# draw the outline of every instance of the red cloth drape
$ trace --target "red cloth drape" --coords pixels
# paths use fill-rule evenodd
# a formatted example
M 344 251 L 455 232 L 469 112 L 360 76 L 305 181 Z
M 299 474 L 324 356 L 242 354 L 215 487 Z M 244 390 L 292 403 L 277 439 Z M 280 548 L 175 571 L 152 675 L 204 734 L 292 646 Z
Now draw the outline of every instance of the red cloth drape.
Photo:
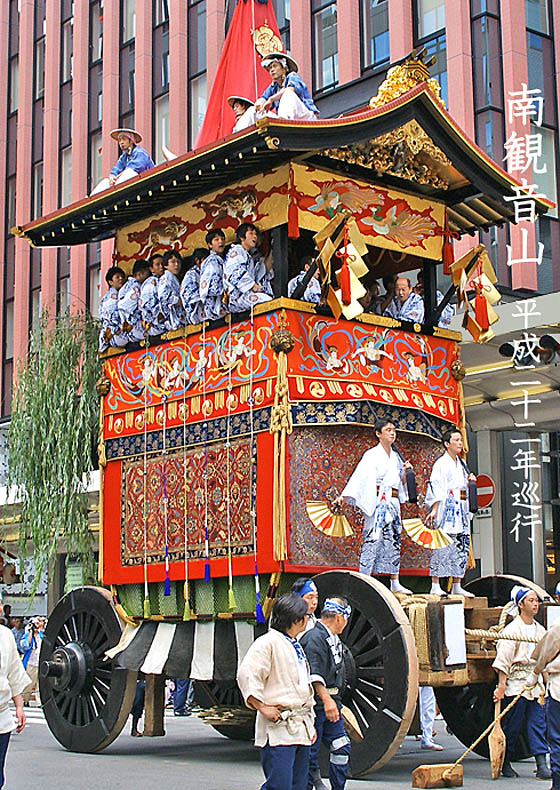
M 205 117 L 194 144 L 195 149 L 215 141 L 231 133 L 235 120 L 233 112 L 227 103 L 227 97 L 234 95 L 245 97 L 254 101 L 264 90 L 270 82 L 269 74 L 260 64 L 260 57 L 254 46 L 251 31 L 266 23 L 280 39 L 280 36 L 271 0 L 238 0 L 225 41 L 213 84 L 209 95 Z

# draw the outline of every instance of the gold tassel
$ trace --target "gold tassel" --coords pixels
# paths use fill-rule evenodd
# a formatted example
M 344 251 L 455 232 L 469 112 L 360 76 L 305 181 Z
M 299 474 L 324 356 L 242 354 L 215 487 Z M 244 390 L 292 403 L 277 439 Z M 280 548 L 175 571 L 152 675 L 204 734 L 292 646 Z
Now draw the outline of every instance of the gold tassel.
M 145 619 L 149 619 L 151 616 L 151 611 L 150 602 L 148 597 L 147 596 L 144 600 L 143 607 L 143 614 Z
M 185 581 L 184 590 L 185 603 L 183 617 L 183 621 L 188 621 L 193 619 L 192 611 L 190 605 L 189 586 L 187 581 Z
M 237 610 L 237 606 L 232 585 L 230 584 L 228 591 L 228 611 L 233 612 Z
M 274 459 L 273 478 L 274 482 L 273 499 L 273 544 L 275 560 L 281 561 L 287 558 L 286 529 L 286 507 L 285 503 L 286 493 L 285 468 L 286 464 L 286 439 L 293 429 L 290 405 L 288 397 L 287 355 L 284 350 L 278 350 L 277 355 L 277 374 L 274 404 L 271 412 L 270 431 L 274 436 Z

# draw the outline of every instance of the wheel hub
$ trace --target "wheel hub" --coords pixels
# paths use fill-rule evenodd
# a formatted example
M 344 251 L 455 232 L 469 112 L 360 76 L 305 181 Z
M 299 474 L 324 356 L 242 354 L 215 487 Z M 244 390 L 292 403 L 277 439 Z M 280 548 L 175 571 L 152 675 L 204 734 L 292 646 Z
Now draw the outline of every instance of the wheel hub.
M 40 668 L 41 677 L 50 678 L 54 688 L 72 695 L 77 695 L 92 685 L 94 674 L 94 655 L 87 644 L 80 642 L 71 642 L 63 647 L 59 647 L 53 651 L 51 659 L 43 661 Z
M 355 659 L 350 649 L 345 645 L 343 645 L 343 669 L 342 667 L 343 679 L 341 697 L 344 704 L 346 704 L 351 700 L 357 681 L 357 675 Z

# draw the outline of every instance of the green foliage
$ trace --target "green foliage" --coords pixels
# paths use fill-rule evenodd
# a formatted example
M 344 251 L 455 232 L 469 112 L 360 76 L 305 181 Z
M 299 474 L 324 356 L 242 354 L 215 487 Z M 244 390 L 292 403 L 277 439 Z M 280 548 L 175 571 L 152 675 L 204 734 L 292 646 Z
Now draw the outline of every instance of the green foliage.
M 18 371 L 16 388 L 14 393 L 8 443 L 10 484 L 17 487 L 18 499 L 21 503 L 20 552 L 24 556 L 28 542 L 32 541 L 36 580 L 40 578 L 42 572 L 56 553 L 57 539 L 65 538 L 68 552 L 79 556 L 85 571 L 93 565 L 92 541 L 88 526 L 86 482 L 89 473 L 96 467 L 92 453 L 98 428 L 99 400 L 95 386 L 101 370 L 97 352 L 98 325 L 86 311 L 54 317 L 43 314 L 39 335 L 31 337 L 29 357 L 26 364 Z

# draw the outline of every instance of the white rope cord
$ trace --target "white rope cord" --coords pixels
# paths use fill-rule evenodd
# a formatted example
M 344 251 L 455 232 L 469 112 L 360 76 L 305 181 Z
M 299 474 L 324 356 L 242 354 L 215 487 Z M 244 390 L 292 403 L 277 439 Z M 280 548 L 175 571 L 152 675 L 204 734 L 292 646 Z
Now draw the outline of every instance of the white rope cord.
M 203 486 L 204 508 L 204 531 L 205 553 L 205 562 L 204 577 L 205 581 L 209 581 L 210 577 L 209 562 L 208 512 L 208 484 L 207 461 L 207 444 L 208 422 L 206 411 L 206 396 L 207 392 L 206 371 L 207 364 L 206 359 L 206 325 L 204 322 L 203 327 L 202 340 L 203 344 L 202 353 L 204 356 L 204 360 L 202 372 L 202 399 L 203 421 Z
M 165 567 L 164 595 L 170 595 L 169 570 L 168 539 L 168 508 L 167 475 L 167 435 L 167 396 L 163 394 L 162 399 L 163 412 L 162 431 L 162 485 L 163 489 L 162 494 L 164 529 L 164 545 Z
M 188 619 L 190 615 L 189 590 L 188 557 L 188 509 L 187 504 L 188 500 L 187 483 L 187 454 L 186 450 L 187 440 L 186 394 L 187 385 L 186 381 L 187 365 L 187 360 L 189 348 L 187 338 L 185 338 L 185 344 L 183 362 L 183 431 L 183 478 L 184 500 L 184 568 L 185 578 L 184 593 L 185 603 L 184 618 Z
M 147 527 L 148 513 L 147 490 L 147 398 L 148 382 L 145 376 L 143 376 L 144 394 L 144 415 L 143 425 L 144 441 L 143 464 L 143 534 L 144 594 L 144 617 L 150 616 L 149 609 L 148 567 L 147 548 Z
M 231 481 L 230 477 L 231 467 L 231 414 L 232 392 L 232 370 L 233 366 L 232 353 L 232 332 L 231 313 L 229 319 L 229 335 L 228 342 L 229 346 L 228 363 L 227 401 L 226 405 L 227 409 L 226 424 L 226 518 L 228 550 L 227 558 L 228 564 L 228 608 L 232 611 L 235 607 L 233 596 L 232 550 L 231 533 Z
M 257 621 L 259 622 L 264 619 L 262 612 L 260 597 L 260 583 L 258 574 L 257 555 L 256 502 L 254 489 L 255 483 L 254 477 L 256 465 L 254 420 L 254 369 L 253 365 L 254 347 L 254 306 L 251 302 L 250 321 L 250 351 L 248 359 L 249 373 L 249 395 L 248 399 L 249 409 L 250 437 L 250 461 L 249 484 L 250 508 L 250 519 L 254 550 L 254 577 Z

